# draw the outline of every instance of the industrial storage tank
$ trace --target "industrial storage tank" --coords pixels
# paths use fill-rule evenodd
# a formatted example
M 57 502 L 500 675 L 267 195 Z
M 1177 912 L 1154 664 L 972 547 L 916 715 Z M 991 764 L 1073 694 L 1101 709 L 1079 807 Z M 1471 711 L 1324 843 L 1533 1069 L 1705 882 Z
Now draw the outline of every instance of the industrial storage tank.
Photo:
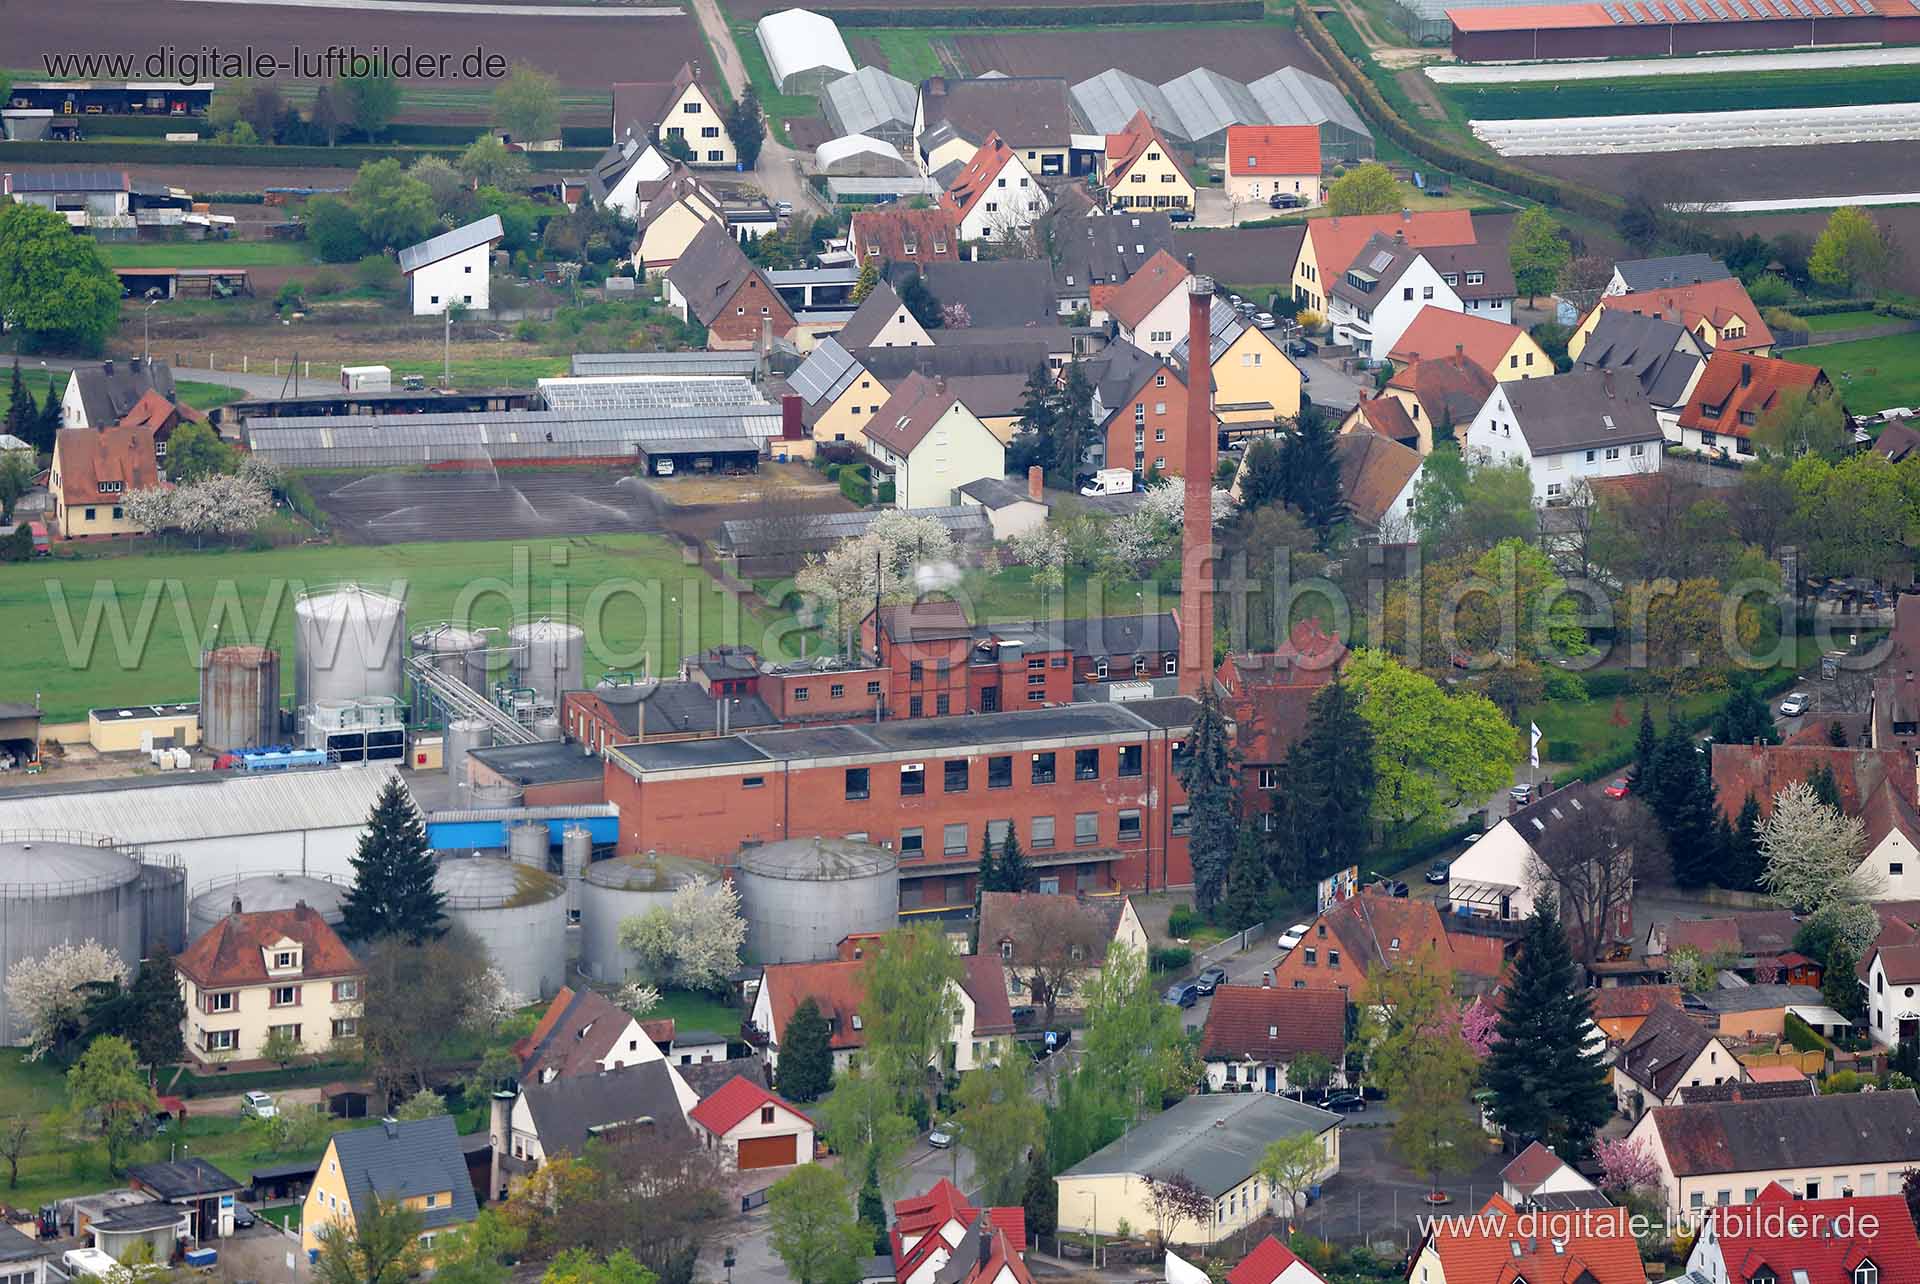
M 578 921 L 581 916 L 582 881 L 587 867 L 592 861 L 593 838 L 590 830 L 585 825 L 571 824 L 562 829 L 562 876 L 566 884 L 568 916 L 570 921 Z
M 508 782 L 467 786 L 467 807 L 476 810 L 486 810 L 516 808 L 522 805 L 525 792 L 520 785 Z
M 510 823 L 506 827 L 507 850 L 509 857 L 514 863 L 533 867 L 544 871 L 548 869 L 551 838 L 549 828 L 544 821 L 529 820 Z
M 410 639 L 412 654 L 417 658 L 425 658 L 433 668 L 466 685 L 477 694 L 487 694 L 485 650 L 488 642 L 481 632 L 449 623 L 429 625 L 415 631 Z
M 746 961 L 763 964 L 824 960 L 833 957 L 839 941 L 850 934 L 886 931 L 897 924 L 899 909 L 898 858 L 892 851 L 872 844 L 844 838 L 814 837 L 785 840 L 742 850 L 734 874 L 748 928 L 745 950 Z
M 669 904 L 674 893 L 683 886 L 713 882 L 719 871 L 705 862 L 646 853 L 632 853 L 589 864 L 581 885 L 581 968 L 590 978 L 608 982 L 623 980 L 640 967 L 638 956 L 620 946 L 617 935 L 621 921 Z
M 445 896 L 449 920 L 469 931 L 482 943 L 513 994 L 526 1001 L 551 997 L 566 980 L 566 910 L 562 880 L 546 871 L 492 857 L 473 856 L 441 860 L 435 878 L 435 888 Z
M 116 952 L 132 974 L 142 956 L 146 901 L 145 868 L 132 849 L 117 847 L 107 838 L 89 834 L 0 831 L 0 977 L 22 960 L 42 958 L 53 946 L 92 940 Z M 0 1030 L 9 1044 L 24 1040 L 30 1032 L 11 1013 L 4 989 L 0 985 Z
M 286 871 L 233 875 L 198 885 L 186 907 L 188 941 L 197 939 L 232 913 L 236 912 L 259 912 L 292 909 L 303 903 L 317 912 L 328 924 L 337 925 L 343 920 L 342 902 L 349 889 L 348 880 Z
M 301 711 L 320 701 L 352 701 L 367 696 L 401 697 L 403 684 L 402 647 L 405 636 L 405 602 L 351 582 L 304 594 L 295 604 L 295 705 Z
M 179 857 L 142 853 L 141 858 L 142 937 L 141 957 L 151 957 L 162 950 L 177 955 L 191 938 L 185 935 L 187 915 L 187 870 Z
M 557 708 L 561 692 L 583 687 L 584 657 L 584 632 L 580 627 L 566 621 L 542 618 L 513 626 L 509 633 L 512 661 L 512 678 L 515 686 L 532 689 L 544 705 Z
M 238 644 L 218 647 L 202 654 L 200 693 L 201 744 L 216 752 L 279 743 L 280 659 L 277 651 L 261 646 Z
M 467 757 L 472 750 L 490 747 L 494 741 L 491 724 L 479 719 L 453 719 L 447 723 L 443 752 L 444 762 L 450 782 L 457 788 L 468 783 Z

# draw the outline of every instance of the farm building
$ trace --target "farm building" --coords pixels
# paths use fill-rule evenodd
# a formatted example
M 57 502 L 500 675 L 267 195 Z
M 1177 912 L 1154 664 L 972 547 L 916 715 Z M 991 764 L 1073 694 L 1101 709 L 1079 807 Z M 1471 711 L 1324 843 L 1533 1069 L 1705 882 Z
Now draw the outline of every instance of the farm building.
M 1920 43 L 1920 8 L 1910 0 L 1623 0 L 1619 2 L 1448 8 L 1454 55 L 1463 62 L 1694 54 L 1715 51 L 1776 49 L 1822 46 Z
M 829 82 L 853 73 L 856 67 L 835 23 L 829 18 L 797 7 L 763 17 L 756 26 L 756 35 L 778 87 L 783 94 L 819 93 Z
M 864 135 L 849 135 L 828 140 L 817 148 L 815 154 L 816 171 L 823 175 L 901 177 L 918 173 L 893 144 Z
M 407 277 L 413 315 L 419 316 L 443 313 L 456 304 L 483 312 L 489 309 L 490 256 L 493 248 L 505 235 L 499 215 L 493 214 L 399 251 L 400 268 Z
M 1203 67 L 1157 86 L 1114 68 L 1074 85 L 1071 92 L 1075 109 L 1091 130 L 1113 135 L 1124 131 L 1137 112 L 1145 111 L 1150 122 L 1172 142 L 1205 159 L 1224 155 L 1227 129 L 1235 125 L 1313 125 L 1319 129 L 1321 154 L 1327 160 L 1344 161 L 1372 158 L 1374 151 L 1371 135 L 1352 106 L 1332 83 L 1294 68 L 1284 68 L 1249 83 L 1240 82 Z
M 904 148 L 912 142 L 917 102 L 917 91 L 915 86 L 878 68 L 869 66 L 832 81 L 821 91 L 820 100 L 826 120 L 837 136 L 861 134 Z

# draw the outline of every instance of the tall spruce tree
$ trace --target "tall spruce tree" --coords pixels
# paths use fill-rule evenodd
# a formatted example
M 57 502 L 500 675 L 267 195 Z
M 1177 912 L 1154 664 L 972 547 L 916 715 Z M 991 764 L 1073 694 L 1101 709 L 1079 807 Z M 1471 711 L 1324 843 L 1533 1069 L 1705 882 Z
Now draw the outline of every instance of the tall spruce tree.
M 1728 744 L 1779 744 L 1779 739 L 1770 708 L 1748 682 L 1740 681 L 1735 686 L 1714 718 L 1713 732 L 1716 742 Z
M 62 390 L 60 382 L 57 377 L 50 380 L 45 401 L 40 413 L 37 429 L 33 436 L 27 438 L 41 454 L 50 454 L 53 450 L 63 421 Z
M 1762 891 L 1761 880 L 1765 870 L 1765 862 L 1759 846 L 1759 831 L 1762 819 L 1760 806 L 1754 794 L 1749 792 L 1734 824 L 1729 842 L 1724 873 L 1724 885 L 1734 890 Z
M 1658 739 L 1648 703 L 1643 700 L 1635 741 L 1633 765 L 1629 774 L 1630 786 L 1635 793 L 1644 793 L 1650 786 L 1650 775 L 1652 763 L 1658 747 Z
M 976 875 L 977 894 L 1000 890 L 1000 867 L 990 834 L 983 830 L 980 845 Z M 979 903 L 976 897 L 976 910 Z
M 1239 842 L 1226 876 L 1226 891 L 1221 903 L 1219 916 L 1224 926 L 1236 930 L 1257 925 L 1265 921 L 1269 884 L 1269 874 L 1258 833 L 1248 826 L 1240 831 Z
M 1642 791 L 1666 838 L 1675 881 L 1684 888 L 1698 888 L 1713 882 L 1717 874 L 1713 827 L 1717 804 L 1703 754 L 1698 753 L 1686 732 L 1676 725 L 1661 739 L 1649 770 L 1651 789 Z
M 1279 470 L 1283 499 L 1299 511 L 1305 523 L 1316 531 L 1323 550 L 1344 512 L 1338 461 L 1334 452 L 1334 429 L 1325 417 L 1309 404 L 1303 404 L 1294 432 L 1284 439 Z
M 1069 365 L 1066 377 L 1056 402 L 1057 409 L 1052 430 L 1052 465 L 1049 472 L 1056 485 L 1070 486 L 1081 469 L 1086 448 L 1094 438 L 1096 427 L 1092 418 L 1093 386 L 1086 372 L 1084 362 L 1077 360 Z
M 1189 736 L 1186 755 L 1177 772 L 1187 794 L 1190 813 L 1189 848 L 1197 909 L 1209 914 L 1219 902 L 1238 843 L 1239 818 L 1234 755 L 1216 692 L 1208 682 Z
M 1836 777 L 1830 765 L 1823 764 L 1807 775 L 1806 782 L 1820 803 L 1836 810 L 1841 810 L 1841 799 Z
M 1596 1130 L 1607 1121 L 1614 1105 L 1605 1064 L 1589 1044 L 1592 1034 L 1592 1004 L 1561 924 L 1550 909 L 1539 903 L 1527 923 L 1497 1027 L 1499 1037 L 1484 1065 L 1483 1081 L 1492 1094 L 1491 1114 L 1498 1123 L 1524 1137 L 1537 1138 L 1570 1163 L 1586 1156 Z
M 19 360 L 16 355 L 11 371 L 8 408 L 5 423 L 5 432 L 32 445 L 36 434 L 35 422 L 38 414 L 38 408 L 26 389 Z
M 343 933 L 358 942 L 397 936 L 417 945 L 446 932 L 445 897 L 434 887 L 435 863 L 428 847 L 423 822 L 408 793 L 397 778 L 387 783 L 369 816 L 368 826 L 351 861 L 356 879 L 342 901 Z
M 877 1158 L 870 1148 L 868 1155 L 865 1178 L 860 1189 L 858 1199 L 859 1220 L 873 1232 L 875 1254 L 888 1255 L 893 1251 L 888 1230 L 885 1204 L 879 1188 Z
M 1307 729 L 1289 755 L 1291 846 L 1298 852 L 1301 877 L 1315 881 L 1334 869 L 1353 863 L 1369 845 L 1376 776 L 1372 728 L 1361 714 L 1358 694 L 1337 680 L 1327 684 L 1313 697 Z
M 143 961 L 129 991 L 128 1026 L 122 1032 L 134 1048 L 141 1063 L 152 1068 L 174 1064 L 186 1058 L 182 1032 L 186 1018 L 186 1010 L 172 954 L 161 943 L 150 957 Z
M 829 1029 L 815 999 L 809 996 L 800 1002 L 789 1019 L 787 1033 L 780 1050 L 778 1073 L 779 1089 L 785 1098 L 798 1102 L 809 1102 L 817 1099 L 831 1089 L 833 1068 Z
M 1001 846 L 997 872 L 999 885 L 998 890 L 1009 892 L 1025 892 L 1031 889 L 1033 882 L 1032 870 L 1026 859 L 1013 826 L 1010 823 L 1006 839 Z

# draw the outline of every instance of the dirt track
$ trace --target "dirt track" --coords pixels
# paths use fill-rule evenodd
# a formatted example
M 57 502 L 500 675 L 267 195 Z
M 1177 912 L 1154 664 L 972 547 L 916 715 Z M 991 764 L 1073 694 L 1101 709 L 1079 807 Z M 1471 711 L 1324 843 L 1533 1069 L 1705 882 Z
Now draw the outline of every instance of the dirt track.
M 1077 82 L 1114 66 L 1157 84 L 1203 66 L 1235 79 L 1252 80 L 1289 65 L 1320 75 L 1327 74 L 1317 55 L 1288 28 L 1249 24 L 1243 27 L 1116 29 L 1096 33 L 1038 31 L 1013 35 L 961 35 L 953 40 L 975 76 L 994 69 L 1012 75 L 1058 75 Z

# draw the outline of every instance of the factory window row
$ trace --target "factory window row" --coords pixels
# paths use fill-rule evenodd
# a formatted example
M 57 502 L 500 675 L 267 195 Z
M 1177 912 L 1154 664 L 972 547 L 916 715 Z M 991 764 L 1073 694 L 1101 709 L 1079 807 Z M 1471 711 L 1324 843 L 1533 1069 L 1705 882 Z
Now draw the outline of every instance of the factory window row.
M 1058 816 L 1038 815 L 1028 818 L 1023 844 L 1028 851 L 1044 852 L 1056 849 Z M 974 830 L 968 822 L 953 822 L 941 826 L 941 853 L 949 857 L 974 853 Z M 1080 847 L 1094 846 L 1102 841 L 1100 812 L 1078 812 L 1073 817 L 1073 846 Z M 1116 812 L 1115 843 L 1139 843 L 1143 838 L 1143 811 L 1134 807 Z M 927 830 L 920 826 L 900 830 L 897 847 L 903 861 L 923 857 L 927 851 Z M 1016 825 L 1012 817 L 986 821 L 985 839 L 994 851 L 1003 850 Z M 1174 833 L 1187 832 L 1187 807 L 1173 808 Z
M 951 759 L 942 762 L 942 792 L 952 794 L 968 792 L 971 781 L 971 765 L 968 759 Z M 1035 785 L 1052 784 L 1058 780 L 1058 754 L 1052 750 L 1031 753 L 1028 779 Z M 1014 777 L 1013 755 L 993 755 L 986 758 L 986 788 L 992 789 L 1012 788 Z M 844 798 L 852 801 L 865 800 L 872 796 L 872 768 L 861 767 L 844 769 Z M 1114 759 L 1115 774 L 1122 778 L 1137 778 L 1143 774 L 1143 747 L 1138 745 L 1118 746 Z M 1091 748 L 1074 750 L 1074 780 L 1091 781 L 1101 779 L 1101 749 Z M 923 796 L 926 792 L 926 765 L 917 763 L 901 765 L 899 796 Z M 756 788 L 765 783 L 762 776 L 743 777 L 743 788 Z

